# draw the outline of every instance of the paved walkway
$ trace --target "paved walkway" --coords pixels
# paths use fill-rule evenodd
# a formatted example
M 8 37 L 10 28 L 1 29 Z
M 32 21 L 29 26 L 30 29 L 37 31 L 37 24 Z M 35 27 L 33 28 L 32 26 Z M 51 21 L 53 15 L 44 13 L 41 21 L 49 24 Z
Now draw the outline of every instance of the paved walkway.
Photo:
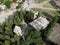
M 17 10 L 15 9 L 16 10 L 12 10 L 4 11 L 0 12 L 0 23 L 3 23 L 5 20 L 7 18 L 12 15 L 13 15 L 13 13 Z
M 42 5 L 38 4 L 34 4 L 27 6 L 26 9 L 37 8 L 49 10 L 55 11 L 59 11 L 57 9 L 51 8 L 43 7 Z
M 45 1 L 41 3 L 32 3 L 28 4 L 28 0 L 26 3 L 25 1 L 23 6 L 27 11 L 27 9 L 30 10 L 32 8 L 38 8 L 48 10 L 56 11 L 60 11 L 60 10 L 59 10 L 52 8 L 43 7 L 43 3 L 44 4 L 50 1 L 51 0 L 46 0 L 48 1 Z
M 42 5 L 50 1 L 51 0 L 47 0 L 41 3 L 40 4 Z

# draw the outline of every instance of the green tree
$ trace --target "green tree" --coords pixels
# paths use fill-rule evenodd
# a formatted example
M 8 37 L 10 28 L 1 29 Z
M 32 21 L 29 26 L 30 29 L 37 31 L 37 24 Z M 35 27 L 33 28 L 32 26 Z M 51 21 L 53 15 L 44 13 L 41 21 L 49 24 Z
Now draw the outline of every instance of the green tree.
M 45 30 L 44 33 L 45 31 L 44 35 L 47 37 L 50 35 L 53 30 L 53 29 L 57 22 L 58 18 L 58 16 L 55 16 L 51 22 Z
M 16 2 L 18 0 L 13 0 L 13 2 Z
M 0 39 L 3 39 L 4 36 L 1 34 L 0 35 Z
M 5 0 L 0 0 L 0 3 L 3 3 L 4 1 Z
M 33 21 L 34 15 L 31 11 L 29 12 L 30 11 L 26 11 L 26 14 L 24 16 L 25 21 L 28 23 L 32 21 Z
M 34 29 L 29 27 L 27 30 L 28 34 L 27 32 L 28 37 L 27 35 L 26 39 L 22 45 L 29 45 L 33 43 L 35 43 L 37 45 L 43 45 L 43 43 L 42 39 L 40 35 L 40 32 Z
M 0 10 L 1 11 L 2 11 L 1 7 Z
M 20 25 L 23 20 L 23 16 L 18 10 L 15 14 L 14 18 L 14 22 L 16 25 Z
M 5 2 L 4 4 L 8 7 L 6 8 L 10 8 L 10 5 L 12 2 L 8 0 L 6 1 Z
M 0 41 L 0 45 L 4 45 L 4 43 Z
M 0 26 L 0 33 L 3 33 L 4 31 L 1 25 Z
M 10 40 L 10 35 L 5 35 L 5 39 Z
M 10 45 L 10 41 L 9 40 L 5 40 L 5 45 Z

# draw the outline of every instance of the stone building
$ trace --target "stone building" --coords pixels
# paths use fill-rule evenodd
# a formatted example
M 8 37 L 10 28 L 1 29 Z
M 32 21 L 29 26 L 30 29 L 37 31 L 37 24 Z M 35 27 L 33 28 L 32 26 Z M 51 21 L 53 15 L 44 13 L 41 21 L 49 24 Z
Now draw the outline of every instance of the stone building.
M 29 24 L 33 27 L 39 31 L 42 29 L 44 29 L 48 26 L 49 22 L 46 18 L 42 17 L 40 17 L 30 23 Z

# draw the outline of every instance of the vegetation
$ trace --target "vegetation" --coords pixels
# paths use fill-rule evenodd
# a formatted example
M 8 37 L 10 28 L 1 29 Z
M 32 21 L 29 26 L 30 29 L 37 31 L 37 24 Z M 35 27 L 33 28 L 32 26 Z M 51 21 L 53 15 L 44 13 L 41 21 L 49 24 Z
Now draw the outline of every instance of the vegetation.
M 49 27 L 50 27 L 47 33 L 47 38 L 50 34 L 50 33 L 53 29 L 57 22 L 58 18 L 58 16 L 55 16 Z M 50 30 L 51 30 L 51 31 L 50 32 Z
M 49 35 L 50 35 L 53 30 L 53 29 L 57 22 L 58 18 L 58 16 L 55 16 L 51 22 L 48 26 L 43 32 L 43 37 L 44 35 L 46 39 Z
M 59 25 L 60 23 L 60 16 L 58 16 L 59 17 L 58 20 Z
M 22 11 L 21 13 L 17 11 L 12 17 L 10 15 L 9 19 L 7 19 L 5 23 L 0 25 L 0 39 L 4 41 L 2 43 L 6 42 L 5 43 L 5 45 L 11 45 L 9 44 L 16 41 L 20 41 L 19 40 L 20 37 L 15 34 L 14 35 L 13 29 L 15 25 L 21 25 L 19 24 L 23 21 L 22 17 L 23 19 L 22 15 Z M 7 44 L 7 42 L 8 42 L 8 43 Z
M 36 2 L 41 3 L 45 1 L 47 0 L 39 0 Z
M 8 0 L 7 1 L 6 0 L 4 4 L 8 7 L 6 8 L 10 8 L 10 3 L 11 5 L 12 1 Z
M 16 2 L 16 0 L 13 0 L 13 2 Z
M 5 40 L 5 45 L 10 45 L 10 41 L 9 40 Z
M 43 32 L 40 32 L 36 30 L 30 26 L 28 25 L 28 28 L 26 29 L 26 31 L 25 31 L 25 35 L 24 35 L 25 36 L 25 40 L 22 39 L 22 37 L 16 35 L 13 31 L 13 29 L 14 29 L 15 25 L 17 25 L 20 26 L 23 21 L 23 20 L 28 23 L 30 22 L 33 21 L 34 16 L 32 12 L 25 11 L 25 10 L 23 11 L 22 9 L 21 11 L 16 11 L 13 16 L 9 16 L 9 18 L 3 24 L 0 24 L 0 39 L 2 40 L 0 44 L 3 44 L 4 45 L 5 44 L 5 45 L 43 45 L 43 41 L 41 36 L 43 36 L 44 38 L 47 38 L 51 33 L 53 31 L 53 28 L 54 27 L 57 21 L 58 17 L 56 15 L 48 26 L 45 30 L 43 30 Z M 38 16 L 40 16 L 41 14 L 39 13 L 39 15 Z M 41 35 L 41 34 L 43 34 Z M 9 3 L 10 4 L 10 3 Z M 44 36 L 45 36 L 45 37 Z
M 4 41 L 3 42 L 2 41 L 3 45 L 29 45 L 34 44 L 38 45 L 36 44 L 41 45 L 39 44 L 43 45 L 43 43 L 42 39 L 40 35 L 40 33 L 41 32 L 37 31 L 31 27 L 29 27 L 26 29 L 25 36 L 25 42 L 22 38 L 22 37 L 16 35 L 13 31 L 15 25 L 21 25 L 22 20 L 23 22 L 24 16 L 25 14 L 26 16 L 26 12 L 22 10 L 20 11 L 22 12 L 17 11 L 14 15 L 9 17 L 6 21 L 6 22 L 0 25 L 0 30 L 1 28 L 0 32 L 1 34 L 0 35 L 0 39 Z M 29 14 L 30 14 L 30 13 L 29 12 Z M 31 13 L 31 15 L 32 15 L 32 14 Z
M 24 16 L 25 22 L 29 23 L 29 22 L 33 21 L 34 15 L 31 11 L 29 12 L 30 11 L 26 11 L 26 14 Z
M 0 10 L 1 11 L 2 11 L 1 7 Z
M 28 27 L 25 34 L 26 36 L 25 35 L 26 38 L 24 42 L 23 41 L 21 45 L 43 45 L 43 42 L 41 37 L 40 32 L 29 26 Z
M 0 0 L 0 3 L 3 3 L 4 1 L 5 0 Z

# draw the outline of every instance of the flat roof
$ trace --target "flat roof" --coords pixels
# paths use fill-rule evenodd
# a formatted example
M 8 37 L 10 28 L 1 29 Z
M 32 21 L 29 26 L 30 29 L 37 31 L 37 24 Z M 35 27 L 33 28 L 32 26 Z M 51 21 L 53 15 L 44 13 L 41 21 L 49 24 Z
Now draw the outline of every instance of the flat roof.
M 40 17 L 38 18 L 32 22 L 30 23 L 29 24 L 34 27 L 34 28 L 38 30 L 45 29 L 49 23 L 49 22 L 46 18 L 42 17 Z

